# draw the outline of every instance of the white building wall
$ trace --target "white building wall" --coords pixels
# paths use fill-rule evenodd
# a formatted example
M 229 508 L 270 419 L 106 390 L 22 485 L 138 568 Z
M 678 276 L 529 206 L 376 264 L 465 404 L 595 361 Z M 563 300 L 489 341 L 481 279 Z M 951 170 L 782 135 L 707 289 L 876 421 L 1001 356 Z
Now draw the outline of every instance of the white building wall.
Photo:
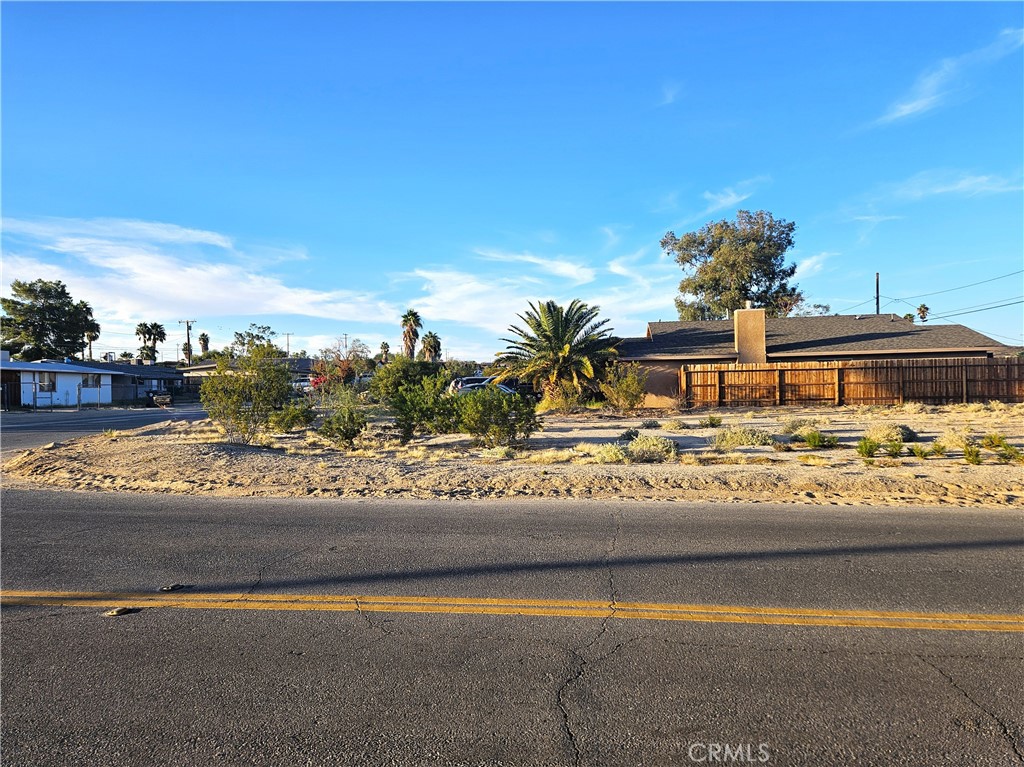
M 100 374 L 100 388 L 89 388 L 81 386 L 87 376 L 77 372 L 72 373 L 56 372 L 55 391 L 39 391 L 39 372 L 22 371 L 21 375 L 22 387 L 22 402 L 23 406 L 50 407 L 76 407 L 79 403 L 79 387 L 81 387 L 82 404 L 111 404 L 111 376 L 107 374 Z

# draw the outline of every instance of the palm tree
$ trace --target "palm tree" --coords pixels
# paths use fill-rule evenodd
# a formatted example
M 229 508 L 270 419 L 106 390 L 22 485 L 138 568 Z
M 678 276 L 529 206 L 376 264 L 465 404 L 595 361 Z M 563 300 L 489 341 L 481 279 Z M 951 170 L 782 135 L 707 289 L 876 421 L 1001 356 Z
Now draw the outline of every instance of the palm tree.
M 415 347 L 419 337 L 418 331 L 422 326 L 421 318 L 417 312 L 410 308 L 402 317 L 401 322 L 403 330 L 403 348 L 405 356 L 410 359 L 414 359 L 415 351 Z
M 201 354 L 205 355 L 209 353 L 210 338 L 207 333 L 203 332 L 198 336 L 198 340 L 200 347 Z
M 389 361 L 390 347 L 387 342 L 382 342 L 380 348 L 380 359 L 382 364 L 387 364 Z
M 88 344 L 88 359 L 93 361 L 93 355 L 92 344 L 100 338 L 100 327 L 98 323 L 93 322 L 88 328 L 85 334 L 85 338 Z
M 143 358 L 156 360 L 156 344 L 166 340 L 166 331 L 163 325 L 158 323 L 140 323 L 136 326 L 135 333 L 142 342 L 142 348 L 140 350 L 140 354 Z
M 519 338 L 513 339 L 503 338 L 509 345 L 508 350 L 497 355 L 496 362 L 506 368 L 498 380 L 514 376 L 539 384 L 549 397 L 564 383 L 571 383 L 579 393 L 586 386 L 593 386 L 608 363 L 614 359 L 617 340 L 611 337 L 611 329 L 603 329 L 609 320 L 595 321 L 600 307 L 593 307 L 574 299 L 566 309 L 551 301 L 529 305 L 530 309 L 518 317 L 526 324 L 526 329 L 512 325 L 508 330 Z
M 441 355 L 441 338 L 435 333 L 431 331 L 425 334 L 422 339 L 422 352 L 425 360 L 432 363 L 437 362 Z
M 922 303 L 917 309 L 916 311 L 922 322 L 926 322 L 928 316 L 930 312 L 930 308 L 926 305 Z

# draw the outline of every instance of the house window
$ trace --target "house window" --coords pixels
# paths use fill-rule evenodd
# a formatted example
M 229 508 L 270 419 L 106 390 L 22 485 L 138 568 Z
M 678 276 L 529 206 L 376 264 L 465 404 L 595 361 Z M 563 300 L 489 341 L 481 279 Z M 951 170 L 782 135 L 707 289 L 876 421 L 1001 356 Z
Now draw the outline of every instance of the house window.
M 56 389 L 56 374 L 52 372 L 38 372 L 38 390 L 41 392 L 54 392 Z
M 100 388 L 101 382 L 101 374 L 82 374 L 82 388 Z

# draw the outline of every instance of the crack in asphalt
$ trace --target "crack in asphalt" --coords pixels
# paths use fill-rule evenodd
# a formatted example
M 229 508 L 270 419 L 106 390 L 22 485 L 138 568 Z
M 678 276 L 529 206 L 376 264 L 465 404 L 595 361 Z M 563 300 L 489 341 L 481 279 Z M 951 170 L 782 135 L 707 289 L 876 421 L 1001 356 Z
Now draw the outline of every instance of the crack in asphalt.
M 301 555 L 302 554 L 315 548 L 321 544 L 312 544 L 301 549 L 280 557 L 264 565 L 257 570 L 257 575 L 256 579 L 248 589 L 246 594 L 251 595 L 261 584 L 265 572 L 278 565 Z
M 1003 736 L 1007 741 L 1020 762 L 1024 764 L 1024 754 L 1010 730 L 1006 722 L 993 712 L 983 705 L 956 682 L 952 676 L 937 665 L 929 661 L 926 656 L 917 655 L 918 660 L 932 668 L 945 679 L 947 683 L 968 701 L 998 724 Z
M 566 693 L 569 687 L 580 681 L 587 671 L 588 663 L 585 654 L 600 641 L 607 631 L 610 620 L 614 617 L 617 603 L 617 591 L 614 579 L 614 571 L 611 562 L 621 530 L 621 514 L 611 514 L 615 526 L 603 559 L 608 572 L 608 582 L 610 613 L 602 619 L 598 631 L 590 641 L 583 645 L 569 650 L 573 658 L 574 671 L 565 680 L 556 693 L 556 700 L 562 719 L 562 729 L 569 742 L 572 754 L 572 764 L 578 767 L 581 763 L 581 755 L 578 738 L 571 724 L 569 712 L 566 703 Z M 619 643 L 608 653 L 597 660 L 602 661 L 619 650 L 627 643 Z

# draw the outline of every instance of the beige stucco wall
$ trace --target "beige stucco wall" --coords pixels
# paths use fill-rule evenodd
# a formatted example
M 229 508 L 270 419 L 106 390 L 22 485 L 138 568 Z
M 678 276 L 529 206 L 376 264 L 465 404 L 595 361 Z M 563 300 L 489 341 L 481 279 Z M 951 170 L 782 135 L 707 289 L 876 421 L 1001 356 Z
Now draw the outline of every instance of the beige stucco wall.
M 648 362 L 644 361 L 639 363 L 648 374 L 646 389 L 647 393 L 643 407 L 662 408 L 676 406 L 679 395 L 679 373 L 681 368 L 680 363 L 668 361 L 658 362 Z

